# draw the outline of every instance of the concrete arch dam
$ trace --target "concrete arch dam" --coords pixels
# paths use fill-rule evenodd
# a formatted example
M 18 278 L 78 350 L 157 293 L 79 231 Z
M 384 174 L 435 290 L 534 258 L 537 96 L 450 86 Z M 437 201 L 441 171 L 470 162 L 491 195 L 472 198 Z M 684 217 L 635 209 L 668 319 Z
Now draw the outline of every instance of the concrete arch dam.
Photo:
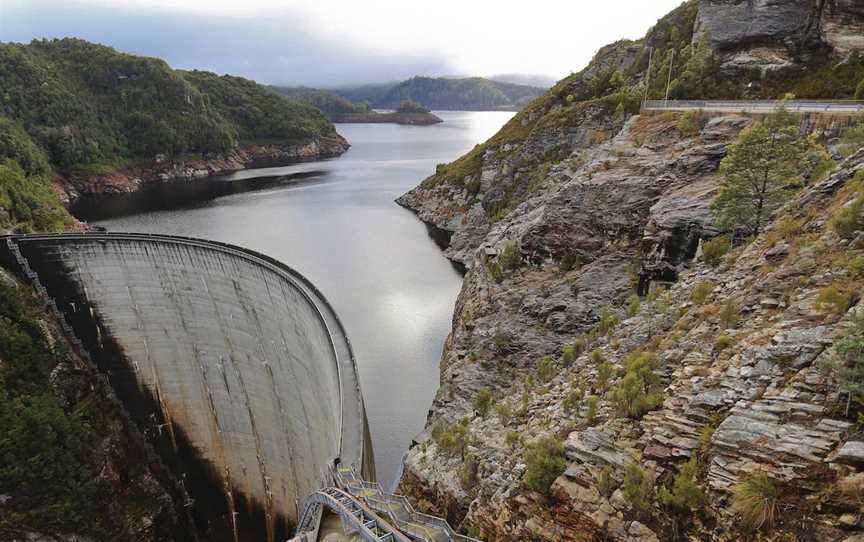
M 355 361 L 347 335 L 331 306 L 312 284 L 294 270 L 266 256 L 234 246 L 202 240 L 159 235 L 88 233 L 76 234 L 7 236 L 0 244 L 1 262 L 31 281 L 69 325 L 67 329 L 98 368 L 133 421 L 155 449 L 185 500 L 186 514 L 208 540 L 285 540 L 302 512 L 304 499 L 321 487 L 334 463 L 354 466 L 374 478 L 372 451 Z

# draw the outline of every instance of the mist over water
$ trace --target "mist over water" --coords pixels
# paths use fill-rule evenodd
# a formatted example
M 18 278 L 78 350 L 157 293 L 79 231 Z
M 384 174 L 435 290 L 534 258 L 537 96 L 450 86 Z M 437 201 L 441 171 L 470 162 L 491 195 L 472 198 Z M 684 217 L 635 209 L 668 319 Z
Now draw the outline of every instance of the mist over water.
M 449 162 L 491 136 L 514 114 L 509 112 L 435 112 L 446 122 L 426 127 L 379 124 L 339 124 L 336 129 L 353 145 L 342 157 L 324 161 L 245 171 L 201 182 L 161 185 L 137 194 L 104 197 L 82 201 L 73 211 L 110 231 L 148 232 L 200 237 L 239 245 L 267 254 L 295 268 L 313 282 L 331 302 L 346 326 L 356 355 L 373 440 L 378 478 L 387 487 L 393 483 L 403 455 L 413 436 L 420 432 L 439 381 L 438 364 L 462 278 L 429 236 L 426 227 L 411 213 L 392 201 L 433 172 L 437 163 Z

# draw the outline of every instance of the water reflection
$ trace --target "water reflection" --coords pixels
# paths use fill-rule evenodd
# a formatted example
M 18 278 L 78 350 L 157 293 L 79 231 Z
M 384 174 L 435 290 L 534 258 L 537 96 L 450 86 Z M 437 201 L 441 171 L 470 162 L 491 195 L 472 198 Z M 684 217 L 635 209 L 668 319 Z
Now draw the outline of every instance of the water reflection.
M 493 134 L 513 113 L 440 112 L 443 124 L 425 127 L 378 124 L 345 124 L 336 126 L 353 146 L 343 157 L 327 161 L 240 172 L 209 181 L 201 193 L 184 186 L 204 199 L 176 195 L 171 185 L 152 197 L 154 208 L 101 201 L 102 210 L 88 209 L 92 216 L 113 217 L 95 222 L 113 231 L 141 231 L 202 237 L 244 246 L 268 254 L 297 269 L 315 283 L 333 304 L 349 332 L 357 358 L 372 434 L 379 480 L 388 485 L 395 479 L 402 455 L 414 435 L 422 429 L 427 411 L 439 383 L 438 362 L 451 321 L 454 302 L 461 285 L 461 276 L 448 262 L 415 215 L 392 201 L 434 171 L 436 164 L 451 161 Z M 191 202 L 184 208 L 165 208 L 180 201 Z M 227 195 L 218 190 L 237 190 Z

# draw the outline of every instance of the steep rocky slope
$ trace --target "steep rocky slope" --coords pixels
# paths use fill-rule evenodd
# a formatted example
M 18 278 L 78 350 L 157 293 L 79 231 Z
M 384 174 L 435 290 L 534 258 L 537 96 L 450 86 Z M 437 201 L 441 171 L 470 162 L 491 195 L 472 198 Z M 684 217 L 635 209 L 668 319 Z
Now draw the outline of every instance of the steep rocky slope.
M 862 235 L 842 238 L 829 226 L 830 218 L 857 196 L 864 173 L 864 151 L 857 153 L 800 194 L 762 235 L 720 259 L 702 256 L 705 243 L 720 234 L 709 207 L 718 190 L 718 168 L 729 144 L 755 119 L 738 115 L 704 117 L 693 130 L 675 114 L 635 116 L 650 43 L 656 59 L 675 52 L 692 60 L 675 78 L 678 97 L 777 95 L 794 89 L 818 91 L 811 74 L 828 72 L 847 97 L 863 75 L 850 48 L 831 46 L 862 20 L 853 3 L 833 2 L 807 12 L 818 31 L 783 26 L 791 14 L 755 3 L 709 1 L 687 3 L 657 24 L 644 40 L 606 46 L 586 70 L 563 81 L 520 113 L 497 135 L 456 162 L 446 165 L 399 201 L 425 220 L 453 233 L 446 255 L 469 268 L 442 359 L 441 384 L 425 429 L 408 455 L 400 488 L 420 505 L 489 540 L 737 540 L 748 536 L 731 502 L 731 491 L 756 473 L 765 472 L 778 499 L 776 524 L 759 536 L 776 540 L 843 540 L 861 533 L 859 429 L 835 383 L 819 369 L 858 301 L 864 279 L 855 261 L 862 256 Z M 546 493 L 531 488 L 524 457 L 548 436 L 563 445 L 563 470 Z M 739 53 L 760 43 L 760 25 L 788 38 L 791 65 L 777 71 L 774 62 L 750 63 L 744 73 L 765 73 L 754 86 L 743 77 Z M 669 500 L 666 490 L 681 480 L 694 483 L 706 497 L 689 508 Z M 802 118 L 802 127 L 829 142 L 850 119 Z M 723 38 L 720 30 L 744 16 L 754 18 L 754 38 Z M 653 383 L 636 407 L 624 400 L 636 375 Z M 706 39 L 737 42 L 736 49 Z

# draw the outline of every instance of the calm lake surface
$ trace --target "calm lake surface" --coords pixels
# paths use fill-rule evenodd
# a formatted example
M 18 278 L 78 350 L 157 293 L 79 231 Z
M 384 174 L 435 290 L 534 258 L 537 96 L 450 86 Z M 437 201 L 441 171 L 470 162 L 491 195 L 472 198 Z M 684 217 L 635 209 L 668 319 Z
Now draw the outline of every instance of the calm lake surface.
M 337 159 L 281 167 L 250 170 L 198 182 L 161 185 L 137 194 L 105 197 L 83 201 L 72 211 L 109 231 L 148 232 L 200 237 L 234 244 L 265 253 L 295 268 L 313 282 L 333 304 L 348 331 L 356 354 L 372 436 L 379 480 L 388 487 L 397 477 L 402 456 L 414 435 L 421 431 L 439 380 L 438 363 L 462 279 L 430 237 L 425 226 L 411 213 L 392 201 L 433 172 L 437 163 L 449 162 L 494 134 L 513 114 L 506 112 L 435 112 L 446 122 L 426 127 L 379 124 L 339 124 L 336 129 L 351 142 L 351 150 Z

